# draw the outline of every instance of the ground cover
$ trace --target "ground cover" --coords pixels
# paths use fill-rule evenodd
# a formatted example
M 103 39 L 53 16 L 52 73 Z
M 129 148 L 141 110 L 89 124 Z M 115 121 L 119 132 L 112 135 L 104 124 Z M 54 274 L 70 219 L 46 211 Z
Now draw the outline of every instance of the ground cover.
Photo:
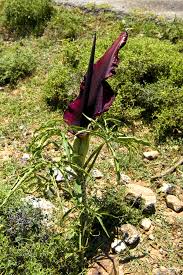
M 182 213 L 176 213 L 166 207 L 165 195 L 159 192 L 159 188 L 165 181 L 176 186 L 178 196 L 182 197 L 183 172 L 181 164 L 176 171 L 157 181 L 150 181 L 151 177 L 173 164 L 183 154 L 182 139 L 183 111 L 182 68 L 183 64 L 181 36 L 182 38 L 183 23 L 177 19 L 170 21 L 151 15 L 137 15 L 133 14 L 119 19 L 112 13 L 90 11 L 84 12 L 78 9 L 60 7 L 56 7 L 51 18 L 47 23 L 42 36 L 32 35 L 24 37 L 15 35 L 5 27 L 3 15 L 1 17 L 1 34 L 0 61 L 3 65 L 0 69 L 1 149 L 0 154 L 1 160 L 1 202 L 16 180 L 31 161 L 23 159 L 35 131 L 43 124 L 51 120 L 57 121 L 57 126 L 64 131 L 65 127 L 62 118 L 62 113 L 68 102 L 78 94 L 80 80 L 86 70 L 91 44 L 93 30 L 97 27 L 97 45 L 96 58 L 100 57 L 107 48 L 122 30 L 127 30 L 129 34 L 129 42 L 120 56 L 121 61 L 116 77 L 109 82 L 118 95 L 112 109 L 105 116 L 119 119 L 118 126 L 114 126 L 119 132 L 140 137 L 149 141 L 151 146 L 145 147 L 140 145 L 137 150 L 130 153 L 123 147 L 115 146 L 121 171 L 131 177 L 132 181 L 143 186 L 149 187 L 157 194 L 158 200 L 156 214 L 150 217 L 153 225 L 150 232 L 146 233 L 140 229 L 142 236 L 141 244 L 134 249 L 120 255 L 120 260 L 126 274 L 151 274 L 154 267 L 164 266 L 169 267 L 181 268 L 182 264 L 181 248 L 182 238 L 181 228 L 182 224 Z M 74 214 L 70 216 L 73 224 L 67 221 L 68 226 L 63 229 L 58 212 L 55 219 L 58 228 L 51 232 L 40 224 L 41 214 L 33 210 L 22 209 L 21 197 L 25 196 L 20 188 L 1 210 L 1 242 L 2 250 L 0 270 L 4 274 L 62 274 L 79 274 L 77 246 L 77 220 Z M 105 203 L 105 211 L 114 210 L 113 214 L 118 211 L 122 223 L 132 223 L 138 227 L 143 215 L 141 211 L 135 209 L 123 202 L 124 188 L 116 185 L 114 166 L 105 146 L 95 166 L 105 175 L 100 179 L 92 179 L 89 185 L 88 191 L 96 201 L 91 200 L 92 207 L 99 207 Z M 143 159 L 143 151 L 155 148 L 161 153 L 156 160 L 151 161 Z M 45 192 L 45 186 L 39 191 L 34 191 L 33 195 L 45 196 L 59 207 L 59 203 L 50 192 Z M 52 157 L 58 157 L 58 151 L 51 145 L 46 153 Z M 68 208 L 74 204 L 65 196 L 64 200 Z M 91 150 L 95 150 L 98 139 L 94 138 Z M 24 191 L 29 193 L 28 184 L 24 184 Z M 105 218 L 106 226 L 114 222 Z M 104 202 L 96 198 L 102 194 Z M 93 252 L 88 251 L 88 260 Z M 150 241 L 149 234 L 155 235 Z M 115 124 L 110 122 L 111 128 Z

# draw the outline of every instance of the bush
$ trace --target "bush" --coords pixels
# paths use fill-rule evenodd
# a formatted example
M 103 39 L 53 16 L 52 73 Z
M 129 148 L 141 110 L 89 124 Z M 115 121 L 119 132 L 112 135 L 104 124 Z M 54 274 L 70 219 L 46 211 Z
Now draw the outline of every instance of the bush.
M 140 34 L 149 37 L 157 38 L 161 40 L 168 40 L 172 43 L 174 44 L 182 40 L 183 32 L 182 24 L 182 20 L 178 18 L 173 19 L 175 20 L 169 20 L 169 22 L 166 18 L 160 17 L 154 14 L 147 14 L 149 13 L 144 14 L 140 12 L 133 12 L 135 13 L 125 16 L 123 22 L 122 20 L 124 28 L 129 28 L 129 31 L 130 35 L 138 35 Z
M 54 108 L 57 108 L 64 109 L 71 100 L 76 95 L 75 90 L 75 85 L 77 85 L 78 87 L 76 88 L 80 89 L 79 88 L 78 81 L 75 81 L 75 76 L 74 71 L 70 68 L 62 64 L 56 64 L 50 71 L 48 74 L 48 77 L 46 82 L 43 88 L 46 100 L 48 104 Z
M 130 223 L 134 225 L 138 225 L 143 216 L 141 210 L 133 207 L 125 201 L 125 189 L 123 186 L 122 188 L 118 188 L 118 191 L 113 188 L 107 188 L 104 198 L 99 202 L 99 206 L 101 203 L 101 211 L 108 214 L 104 220 L 104 223 L 107 228 L 112 227 L 114 231 L 115 226 L 119 226 L 126 223 Z
M 58 232 L 58 227 L 55 231 L 40 222 L 46 217 L 39 210 L 25 204 L 21 201 L 22 193 L 17 191 L 16 194 L 13 194 L 5 205 L 1 208 L 0 223 L 0 245 L 1 249 L 0 258 L 0 274 L 27 274 L 50 275 L 52 274 L 71 275 L 79 274 L 79 260 L 77 254 L 76 240 L 75 239 L 73 221 L 72 224 L 73 228 L 70 226 L 67 227 L 66 233 L 62 232 L 62 234 Z M 11 187 L 7 188 L 7 186 L 2 186 L 0 193 L 0 202 L 1 204 Z M 53 216 L 53 220 L 56 224 L 57 219 Z
M 7 50 L 3 49 L 0 52 L 0 85 L 4 85 L 9 84 L 13 85 L 17 83 L 17 82 L 20 78 L 24 78 L 32 73 L 35 68 L 36 63 L 33 55 L 31 51 L 27 49 L 24 49 L 18 46 Z
M 172 135 L 178 131 L 181 131 L 181 125 L 182 117 L 181 113 L 182 111 L 183 93 L 181 88 L 183 84 L 182 72 L 183 68 L 183 58 L 176 45 L 173 45 L 168 42 L 157 40 L 159 39 L 146 38 L 144 37 L 140 39 L 138 38 L 131 38 L 122 52 L 122 60 L 116 78 L 110 82 L 116 91 L 119 92 L 113 107 L 107 115 L 112 116 L 124 122 L 133 123 L 134 120 L 139 119 L 144 119 L 147 123 L 151 122 L 155 126 L 157 137 L 164 137 L 168 132 Z M 168 115 L 166 110 L 169 109 L 169 113 L 173 114 L 176 107 L 176 123 L 174 116 Z M 164 116 L 168 118 L 167 122 Z M 163 123 L 162 127 L 159 126 Z
M 23 36 L 28 35 L 33 32 L 34 34 L 38 35 L 42 33 L 46 24 L 47 21 L 50 20 L 51 16 L 53 12 L 53 8 L 51 2 L 51 0 L 7 0 L 4 7 L 4 24 L 11 32 L 15 32 L 17 36 Z
M 86 24 L 86 20 L 87 20 L 84 16 L 84 15 L 79 9 L 75 9 L 71 11 L 70 9 L 64 8 L 61 7 L 55 14 L 52 18 L 52 19 L 49 23 L 45 33 L 47 36 L 51 38 L 62 39 L 64 38 L 72 40 L 76 39 L 80 37 L 82 33 L 88 32 L 88 27 L 85 31 Z

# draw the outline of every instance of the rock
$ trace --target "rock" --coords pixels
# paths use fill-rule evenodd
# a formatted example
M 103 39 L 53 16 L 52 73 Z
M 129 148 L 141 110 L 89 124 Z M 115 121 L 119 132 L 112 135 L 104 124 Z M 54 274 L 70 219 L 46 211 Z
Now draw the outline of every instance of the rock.
M 58 168 L 54 168 L 53 171 L 53 176 L 54 176 L 56 181 L 58 182 L 62 182 L 67 179 L 67 180 L 71 180 L 70 181 L 74 179 L 74 175 L 76 174 L 74 170 L 70 167 L 66 167 L 65 172 L 65 177 L 63 174 Z
M 30 155 L 28 153 L 24 153 L 21 159 L 23 162 L 27 162 L 30 158 Z
M 53 225 L 51 221 L 53 213 L 56 208 L 51 202 L 43 198 L 37 198 L 31 195 L 28 196 L 22 199 L 23 201 L 24 202 L 30 205 L 34 208 L 36 208 L 40 209 L 43 216 L 43 218 L 42 223 L 47 226 Z
M 60 170 L 56 168 L 54 168 L 53 171 L 53 176 L 54 176 L 56 181 L 59 182 L 60 182 L 64 181 L 64 177 Z
M 120 183 L 125 184 L 125 185 L 131 183 L 132 181 L 130 177 L 122 173 L 120 173 Z
M 167 195 L 166 200 L 167 207 L 171 208 L 173 210 L 178 213 L 182 211 L 183 211 L 183 202 L 180 201 L 176 196 L 172 195 Z
M 148 239 L 153 241 L 155 238 L 153 234 L 149 234 L 148 238 L 150 238 Z
M 143 207 L 143 212 L 146 213 L 153 213 L 155 212 L 156 204 L 156 198 L 155 194 L 151 189 L 140 185 L 134 184 L 128 184 L 126 190 L 126 194 L 125 196 L 126 200 L 131 202 L 134 206 Z
M 163 184 L 159 190 L 161 192 L 167 194 L 175 194 L 175 186 L 171 184 L 167 183 L 163 183 Z
M 177 269 L 173 268 L 166 268 L 162 266 L 162 267 L 154 269 L 153 268 L 152 274 L 155 275 L 181 275 L 181 271 Z
M 127 245 L 123 241 L 119 239 L 115 239 L 111 244 L 112 251 L 116 253 L 120 253 L 126 250 L 127 249 Z
M 103 173 L 97 169 L 96 168 L 92 170 L 92 176 L 96 179 L 100 179 L 104 177 Z
M 141 227 L 146 231 L 148 231 L 150 229 L 151 225 L 151 220 L 147 218 L 144 218 L 141 222 Z
M 20 125 L 19 128 L 20 130 L 24 130 L 25 128 L 25 126 L 24 125 Z
M 100 259 L 99 259 L 91 266 L 86 274 L 89 275 L 123 275 L 123 273 L 121 272 L 119 272 L 119 261 L 117 257 L 111 256 L 109 257 L 103 257 Z
M 159 152 L 157 151 L 147 151 L 143 153 L 143 155 L 146 159 L 151 160 L 153 160 L 157 158 L 159 154 Z
M 140 236 L 137 230 L 134 225 L 129 224 L 125 224 L 123 225 L 119 228 L 118 229 L 118 234 L 121 235 L 123 241 L 124 241 L 126 245 L 131 247 L 132 248 L 136 247 L 138 244 L 140 240 Z

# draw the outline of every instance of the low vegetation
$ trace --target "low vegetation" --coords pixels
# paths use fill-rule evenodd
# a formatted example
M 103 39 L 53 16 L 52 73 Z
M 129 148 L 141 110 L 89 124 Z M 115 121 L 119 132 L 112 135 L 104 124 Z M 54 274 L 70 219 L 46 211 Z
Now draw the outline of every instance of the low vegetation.
M 81 249 L 84 256 L 81 269 L 81 253 L 79 249 L 81 205 L 72 194 L 73 186 L 70 182 L 55 189 L 53 178 L 53 168 L 61 165 L 60 157 L 66 160 L 55 134 L 58 129 L 63 135 L 65 126 L 62 120 L 62 114 L 69 101 L 78 95 L 80 82 L 86 71 L 89 57 L 93 32 L 97 28 L 97 38 L 96 59 L 100 57 L 121 31 L 128 30 L 130 40 L 120 54 L 121 61 L 115 77 L 109 81 L 117 95 L 114 103 L 109 112 L 104 115 L 111 133 L 134 134 L 138 137 L 148 140 L 152 146 L 157 145 L 161 154 L 159 162 L 145 164 L 141 158 L 142 144 L 136 146 L 140 154 L 133 151 L 133 147 L 128 150 L 123 146 L 114 144 L 118 168 L 132 177 L 136 181 L 147 181 L 153 189 L 157 189 L 149 179 L 155 171 L 169 164 L 170 158 L 174 159 L 182 153 L 183 119 L 183 61 L 182 50 L 183 21 L 177 19 L 170 21 L 153 15 L 133 14 L 118 18 L 114 13 L 96 12 L 92 7 L 84 11 L 75 8 L 53 7 L 51 1 L 18 0 L 14 1 L 0 1 L 3 8 L 0 12 L 0 43 L 0 107 L 1 111 L 0 128 L 2 147 L 0 154 L 2 161 L 0 165 L 1 177 L 0 205 L 19 178 L 44 158 L 46 166 L 33 172 L 25 183 L 13 193 L 0 210 L 0 243 L 2 250 L 0 257 L 0 274 L 68 274 L 73 275 L 84 274 L 84 269 L 93 257 L 101 253 L 114 237 L 114 227 L 129 222 L 137 226 L 144 215 L 140 209 L 135 209 L 124 201 L 124 188 L 116 184 L 114 166 L 105 145 L 95 165 L 106 174 L 100 183 L 91 178 L 88 183 L 89 203 L 90 208 L 88 224 L 89 235 L 88 239 L 89 245 Z M 45 227 L 42 222 L 43 217 L 41 212 L 23 204 L 22 199 L 26 193 L 45 197 L 54 203 L 58 209 L 63 209 L 60 199 L 66 209 L 75 209 L 63 216 L 59 210 L 53 215 L 54 228 Z M 157 220 L 157 241 L 162 242 L 167 252 L 164 260 L 168 266 L 174 265 L 180 267 L 179 251 L 168 237 L 166 245 L 160 232 L 164 231 L 164 235 L 169 236 L 175 233 L 162 214 L 162 207 L 158 206 L 156 215 L 152 219 Z M 39 131 L 35 132 L 39 127 L 47 122 L 49 131 L 53 125 L 54 131 L 39 142 L 47 142 L 36 155 L 34 150 L 29 152 L 31 159 L 27 161 L 22 160 L 22 156 L 26 151 L 32 141 L 32 137 L 38 137 Z M 139 260 L 127 264 L 127 268 L 147 274 L 147 263 Z M 166 180 L 170 181 L 178 186 L 182 186 L 182 166 L 177 174 L 167 175 Z M 92 148 L 90 153 L 96 149 L 99 140 L 96 136 L 91 142 Z M 102 193 L 102 198 L 97 194 L 98 188 Z M 155 262 L 161 265 L 161 260 L 155 258 Z M 105 120 L 101 120 L 101 127 L 105 126 Z M 144 249 L 149 249 L 145 242 Z M 147 255 L 148 260 L 153 258 Z M 108 238 L 105 229 L 109 234 Z
M 3 22 L 8 31 L 12 32 L 15 36 L 25 36 L 33 33 L 37 35 L 41 34 L 43 31 L 48 20 L 50 19 L 53 12 L 53 7 L 51 1 L 52 0 L 37 0 L 39 1 L 33 0 L 19 0 L 17 1 L 7 0 L 4 5 L 4 20 Z
M 36 66 L 35 58 L 34 57 L 30 49 L 26 49 L 26 50 L 21 46 L 20 45 L 16 45 L 15 47 L 8 48 L 2 47 L 0 53 L 0 85 L 5 85 L 9 84 L 11 85 L 15 85 L 19 79 L 22 79 L 32 74 Z

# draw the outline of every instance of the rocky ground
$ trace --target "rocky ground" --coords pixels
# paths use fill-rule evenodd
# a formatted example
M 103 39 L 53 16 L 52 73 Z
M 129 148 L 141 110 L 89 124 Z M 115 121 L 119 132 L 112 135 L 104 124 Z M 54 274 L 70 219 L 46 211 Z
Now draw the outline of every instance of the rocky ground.
M 147 274 L 156 275 L 179 275 L 183 274 L 183 269 L 174 265 L 172 260 L 171 266 L 166 263 L 166 257 L 171 251 L 168 252 L 167 247 L 168 241 L 172 241 L 173 247 L 169 248 L 180 252 L 176 255 L 182 259 L 182 254 L 181 249 L 183 242 L 182 233 L 183 205 L 183 198 L 182 189 L 178 186 L 167 183 L 159 176 L 163 176 L 163 173 L 154 178 L 156 186 L 155 190 L 144 181 L 135 181 L 125 174 L 121 174 L 121 184 L 126 185 L 126 199 L 131 201 L 134 206 L 138 203 L 142 208 L 147 217 L 143 218 L 138 229 L 130 224 L 125 224 L 118 228 L 116 233 L 116 237 L 111 244 L 111 254 L 98 258 L 88 271 L 87 275 L 115 275 L 136 274 L 143 275 Z M 147 151 L 143 152 L 144 160 L 152 162 L 159 158 L 159 154 L 158 151 Z M 141 260 L 141 264 L 139 264 L 145 268 L 140 269 L 138 264 L 132 267 L 129 262 Z M 163 220 L 166 222 L 173 233 L 169 234 L 165 227 Z M 163 236 L 162 231 L 167 232 L 167 236 Z M 176 164 L 182 164 L 183 160 L 181 158 L 181 162 Z M 170 169 L 165 172 L 172 173 Z M 146 257 L 149 253 L 148 260 L 145 260 Z M 136 253 L 133 255 L 133 250 Z
M 125 197 L 126 201 L 131 201 L 133 207 L 140 207 L 146 216 L 142 219 L 138 228 L 129 223 L 116 228 L 116 235 L 111 245 L 110 251 L 104 255 L 98 256 L 89 269 L 86 275 L 123 275 L 127 274 L 136 275 L 136 274 L 143 275 L 179 275 L 183 274 L 183 269 L 175 264 L 172 257 L 172 265 L 166 263 L 166 258 L 171 256 L 171 253 L 175 253 L 179 257 L 181 263 L 182 255 L 181 251 L 183 243 L 182 231 L 183 211 L 183 195 L 181 187 L 167 182 L 163 179 L 163 173 L 159 174 L 152 178 L 152 183 L 154 180 L 154 188 L 144 181 L 137 181 L 125 174 L 121 173 L 120 185 L 126 186 Z M 42 198 L 35 198 L 27 195 L 25 201 L 31 204 L 35 208 L 40 208 L 43 214 L 47 214 L 49 218 L 46 224 L 50 225 L 51 218 L 54 207 L 49 201 Z M 105 178 L 104 174 L 99 169 L 93 169 L 92 176 L 96 182 L 99 192 L 97 196 L 103 196 L 102 183 Z M 143 152 L 144 161 L 152 162 L 159 159 L 159 151 L 148 151 Z M 138 262 L 135 272 L 135 265 L 130 266 L 132 261 L 141 261 L 140 265 L 145 266 L 141 269 Z M 63 177 L 59 171 L 60 175 L 55 178 L 58 182 L 63 181 Z M 175 168 L 174 173 L 183 162 L 182 157 Z M 165 173 L 173 173 L 170 169 Z M 168 242 L 172 243 L 172 247 L 168 245 Z M 149 263 L 151 266 L 148 268 Z
M 58 3 L 63 3 L 77 5 L 85 5 L 89 3 L 94 3 L 98 5 L 108 5 L 112 7 L 114 9 L 121 12 L 128 13 L 131 11 L 138 9 L 142 10 L 146 12 L 151 12 L 171 18 L 178 17 L 183 18 L 183 1 L 181 0 L 172 0 L 174 1 L 168 0 L 159 1 L 157 0 L 54 0 Z

